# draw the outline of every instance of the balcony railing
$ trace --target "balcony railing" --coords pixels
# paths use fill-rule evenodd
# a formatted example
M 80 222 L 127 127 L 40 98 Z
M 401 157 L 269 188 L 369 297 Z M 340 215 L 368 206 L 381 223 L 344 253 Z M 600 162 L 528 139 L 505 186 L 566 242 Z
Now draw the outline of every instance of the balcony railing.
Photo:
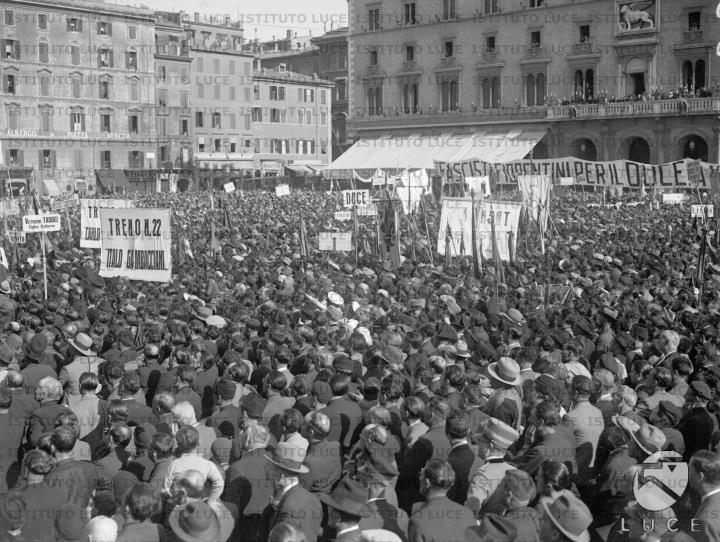
M 532 45 L 528 46 L 525 57 L 527 59 L 532 59 L 541 58 L 547 56 L 547 52 L 545 46 L 539 45 Z
M 697 98 L 619 102 L 600 104 L 580 104 L 548 107 L 547 119 L 560 119 L 610 117 L 630 117 L 668 115 L 693 115 L 720 112 L 720 97 L 707 97 L 705 98 Z
M 453 67 L 457 66 L 458 62 L 456 57 L 452 56 L 453 57 L 442 57 L 440 66 L 443 68 Z
M 414 61 L 404 61 L 402 65 L 402 71 L 405 72 L 417 71 L 418 69 L 417 63 Z
M 593 52 L 593 48 L 592 43 L 588 42 L 582 42 L 573 45 L 573 54 L 577 55 L 586 54 L 590 54 Z
M 484 62 L 492 63 L 497 61 L 498 55 L 498 54 L 497 50 L 490 50 L 486 49 L 482 54 L 482 58 Z
M 381 67 L 378 65 L 368 65 L 366 71 L 367 75 L 377 75 L 381 73 Z
M 695 29 L 693 30 L 689 30 L 684 32 L 683 43 L 688 44 L 694 43 L 698 43 L 703 41 L 703 31 L 699 29 Z

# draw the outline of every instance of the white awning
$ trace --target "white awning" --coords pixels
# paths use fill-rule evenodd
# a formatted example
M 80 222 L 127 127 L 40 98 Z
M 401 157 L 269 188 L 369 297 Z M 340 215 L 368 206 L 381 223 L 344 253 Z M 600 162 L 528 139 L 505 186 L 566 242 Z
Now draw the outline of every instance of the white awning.
M 547 127 L 507 130 L 501 132 L 477 131 L 472 134 L 429 136 L 386 137 L 360 140 L 328 166 L 328 173 L 334 173 L 338 170 L 373 169 L 433 169 L 435 161 L 452 162 L 473 159 L 489 162 L 506 162 L 522 159 L 547 134 Z

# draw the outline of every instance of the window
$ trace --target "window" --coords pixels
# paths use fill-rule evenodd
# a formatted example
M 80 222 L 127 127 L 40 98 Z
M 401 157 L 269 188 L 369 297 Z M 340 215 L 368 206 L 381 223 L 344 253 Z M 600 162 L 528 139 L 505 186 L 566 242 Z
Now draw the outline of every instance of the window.
M 380 17 L 380 8 L 368 9 L 368 28 L 370 31 L 381 30 Z
M 546 79 L 545 74 L 542 73 L 538 74 L 528 74 L 525 79 L 526 93 L 526 105 L 530 107 L 535 106 L 541 106 L 545 104 L 546 88 Z
M 441 102 L 440 106 L 442 111 L 456 111 L 459 105 L 459 83 L 458 79 L 454 78 L 452 79 L 447 79 L 442 81 L 441 86 Z
M 335 79 L 335 101 L 346 101 L 347 84 L 347 80 L 343 78 Z
M 443 19 L 446 20 L 453 19 L 456 17 L 455 4 L 455 0 L 443 0 Z
M 77 170 L 82 170 L 83 168 L 83 151 L 81 150 L 75 149 L 73 152 L 73 161 L 74 169 Z
M 204 61 L 203 57 L 198 57 L 197 60 L 197 71 L 199 72 L 203 72 L 204 70 Z
M 135 40 L 137 36 L 137 27 L 134 25 L 128 25 L 128 39 Z
M 39 78 L 40 84 L 40 95 L 45 97 L 50 96 L 51 76 L 49 73 L 42 73 Z
M 78 18 L 67 18 L 67 31 L 72 32 L 82 32 L 82 20 Z
M 235 61 L 231 60 L 229 60 L 228 63 L 228 70 L 230 75 L 235 75 Z
M 245 130 L 250 130 L 251 128 L 251 118 L 250 114 L 247 113 L 243 115 L 244 119 L 244 126 Z
M 8 94 L 15 95 L 17 91 L 15 75 L 11 74 L 3 74 L 3 93 Z
M 38 14 L 38 20 L 37 18 L 38 24 L 38 28 L 42 30 L 47 30 L 48 27 L 47 24 L 48 21 L 47 14 Z
M 21 56 L 21 48 L 19 40 L 4 39 L 0 43 L 3 43 L 3 58 L 7 59 L 16 60 L 20 60 Z
M 269 99 L 272 100 L 277 101 L 278 97 L 277 86 L 272 86 L 272 84 L 269 88 Z
M 81 75 L 77 74 L 73 74 L 71 77 L 71 87 L 72 97 L 76 99 L 81 97 L 81 89 L 82 79 Z
M 140 151 L 129 151 L 128 156 L 128 163 L 130 169 L 138 169 L 142 167 L 143 157 L 143 153 Z
M 98 68 L 111 68 L 114 66 L 113 57 L 113 51 L 108 48 L 103 48 L 98 51 Z
M 450 40 L 444 42 L 444 57 L 449 58 L 454 56 L 454 42 Z
M 219 100 L 220 100 L 221 93 L 220 90 L 220 85 L 215 84 L 213 88 L 213 93 L 214 99 Z
M 228 128 L 231 129 L 235 129 L 236 127 L 236 118 L 235 113 L 229 113 L 227 116 L 228 124 Z
M 162 65 L 158 65 L 158 76 L 160 81 L 165 82 L 166 82 L 167 76 L 167 71 L 166 66 Z
M 106 113 L 104 113 L 100 115 L 100 124 L 101 132 L 110 132 L 111 130 L 111 115 Z
M 126 69 L 137 71 L 137 52 L 133 51 L 128 51 L 130 52 L 126 52 Z
M 137 80 L 134 79 L 130 81 L 130 100 L 134 102 L 135 102 L 139 101 L 140 97 L 139 90 L 139 85 Z
M 180 127 L 179 134 L 184 137 L 188 136 L 189 134 L 189 123 L 188 119 L 181 119 L 180 122 Z
M 40 108 L 41 129 L 43 133 L 47 133 L 52 132 L 53 128 L 53 111 L 52 107 L 48 106 L 41 106 Z
M 71 64 L 74 65 L 80 65 L 80 49 L 79 45 L 71 45 Z
M 254 84 L 253 89 L 253 99 L 258 100 L 260 99 L 260 85 L 258 84 Z
M 7 111 L 8 123 L 8 127 L 12 130 L 17 130 L 19 127 L 19 120 L 21 113 L 20 107 L 16 106 L 8 106 Z
M 111 151 L 105 150 L 107 151 L 101 151 L 100 154 L 100 161 L 101 169 L 112 169 L 111 158 Z
M 18 149 L 9 149 L 8 156 L 8 161 L 10 165 L 18 167 L 23 167 L 23 157 L 22 150 Z
M 530 0 L 529 5 L 530 8 L 541 7 L 543 4 L 543 0 Z
M 372 116 L 382 114 L 383 106 L 383 97 L 382 86 L 375 87 L 369 87 L 367 90 L 367 104 L 368 114 Z
M 70 113 L 70 132 L 81 132 L 85 131 L 85 114 L 81 111 L 75 111 Z
M 486 39 L 486 52 L 491 53 L 495 52 L 496 50 L 496 37 L 494 36 L 488 36 Z
M 109 100 L 110 98 L 110 80 L 101 80 L 99 87 L 99 95 L 100 99 Z
M 253 141 L 253 152 L 258 153 L 260 152 L 260 147 L 261 147 L 259 138 L 254 138 Z
M 14 18 L 14 12 L 15 11 L 6 9 L 5 11 L 4 9 L 4 24 L 7 26 L 14 26 L 15 23 Z
M 199 83 L 197 86 L 197 97 L 200 98 L 204 98 L 204 85 Z
M 320 117 L 321 115 L 321 125 L 327 125 L 327 113 L 326 111 L 322 111 Z
M 167 118 L 163 117 L 162 118 L 158 118 L 158 125 L 157 129 L 158 133 L 158 136 L 167 136 Z
M 108 22 L 97 22 L 97 35 L 102 36 L 112 36 L 112 24 Z
M 413 62 L 415 59 L 415 47 L 411 45 L 405 47 L 405 61 L 408 62 Z
M 132 134 L 138 134 L 139 132 L 139 116 L 137 115 L 129 115 L 128 118 L 128 132 Z
M 213 59 L 213 71 L 215 74 L 219 74 L 220 72 L 220 60 L 216 58 L 217 59 Z
M 213 112 L 212 117 L 212 128 L 221 128 L 221 113 L 219 112 Z
M 402 88 L 402 105 L 404 113 L 417 113 L 419 109 L 419 85 L 416 81 L 412 83 L 404 84 Z
M 413 1 L 412 3 L 407 3 L 403 4 L 403 21 L 405 25 L 409 25 L 416 24 L 416 5 Z
M 326 104 L 327 97 L 326 94 L 326 90 L 320 90 L 320 104 L 322 105 Z
M 181 76 L 181 83 L 186 84 L 190 82 L 190 79 L 188 75 L 188 71 L 187 68 L 181 68 L 180 72 Z
M 304 109 L 298 109 L 298 113 L 297 111 L 298 117 L 298 124 L 304 124 Z
M 262 113 L 262 108 L 258 107 L 253 107 L 252 110 L 252 121 L 255 122 L 263 122 Z
M 158 105 L 161 107 L 167 107 L 168 105 L 168 93 L 167 89 L 158 89 L 157 93 L 158 101 Z
M 372 66 L 377 66 L 378 64 L 378 50 L 374 50 L 369 52 L 370 56 L 369 64 Z
M 579 27 L 580 37 L 580 43 L 590 42 L 590 25 L 582 25 Z
M 500 80 L 498 76 L 494 76 L 492 77 L 486 77 L 481 80 L 481 104 L 483 109 L 500 108 Z
M 49 63 L 49 44 L 46 42 L 40 42 L 38 45 L 38 58 L 40 63 Z
M 245 102 L 250 102 L 251 100 L 251 89 L 248 87 L 243 87 L 243 91 L 244 97 Z
M 314 89 L 304 89 L 304 102 L 309 103 L 313 103 L 315 94 Z
M 540 48 L 541 44 L 541 32 L 539 31 L 533 31 L 530 35 L 530 46 L 533 50 L 534 49 Z
M 195 113 L 195 123 L 197 128 L 202 128 L 204 125 L 204 116 L 203 112 L 199 111 Z
M 271 108 L 270 111 L 270 122 L 273 123 L 279 123 L 280 121 L 280 110 L 275 108 Z
M 217 137 L 214 141 L 214 148 L 215 152 L 220 152 L 222 149 L 222 140 L 218 138 Z
M 498 0 L 484 0 L 484 10 L 485 14 L 499 13 L 498 6 Z
M 322 138 L 320 148 L 321 146 L 321 154 L 327 154 L 328 150 L 328 143 L 327 138 Z
M 308 109 L 307 108 L 305 115 L 306 125 L 311 125 L 313 122 L 313 114 L 312 110 Z
M 56 162 L 56 154 L 54 150 L 45 149 L 41 149 L 39 152 L 40 163 L 42 168 L 48 170 L 54 170 Z
M 189 99 L 188 92 L 186 91 L 180 91 L 179 95 L 180 99 L 180 104 L 181 108 L 186 109 L 189 107 Z
M 688 12 L 688 31 L 699 31 L 701 27 L 701 12 L 699 11 Z

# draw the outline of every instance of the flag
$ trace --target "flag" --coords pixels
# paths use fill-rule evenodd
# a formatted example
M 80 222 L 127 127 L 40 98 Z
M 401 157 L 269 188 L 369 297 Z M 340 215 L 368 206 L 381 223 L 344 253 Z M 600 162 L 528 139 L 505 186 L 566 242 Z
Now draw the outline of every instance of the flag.
M 471 213 L 471 231 L 472 253 L 474 276 L 479 280 L 481 277 L 481 264 L 479 258 L 479 253 L 477 245 L 477 231 L 475 205 L 475 193 L 473 189 L 471 193 L 472 200 Z
M 146 340 L 143 319 L 139 319 L 134 340 L 134 344 L 137 349 L 144 348 Z
M 210 249 L 214 254 L 218 249 L 218 242 L 217 242 L 215 226 L 212 216 L 210 218 Z
M 707 247 L 707 234 L 704 234 L 698 257 L 698 261 L 695 279 L 696 287 L 701 288 L 703 283 L 704 277 L 704 270 L 706 261 Z
M 301 217 L 300 232 L 300 253 L 303 261 L 307 260 L 308 256 L 307 239 L 307 233 L 304 218 Z
M 227 228 L 232 229 L 232 224 L 226 202 L 222 200 L 223 222 L 223 226 Z
M 504 283 L 504 271 L 500 255 L 496 237 L 495 223 L 494 218 L 494 213 L 491 211 L 490 221 L 491 225 L 491 233 L 492 247 L 493 259 L 495 260 L 496 272 L 496 278 L 498 282 Z
M 461 225 L 461 234 L 459 248 L 459 253 L 462 258 L 466 257 L 466 253 L 464 241 L 464 229 Z
M 214 201 L 212 193 L 209 193 L 210 203 L 211 211 L 214 211 Z
M 446 223 L 445 244 L 445 265 L 446 269 L 450 267 L 451 263 L 451 254 L 452 238 L 452 234 L 449 223 Z

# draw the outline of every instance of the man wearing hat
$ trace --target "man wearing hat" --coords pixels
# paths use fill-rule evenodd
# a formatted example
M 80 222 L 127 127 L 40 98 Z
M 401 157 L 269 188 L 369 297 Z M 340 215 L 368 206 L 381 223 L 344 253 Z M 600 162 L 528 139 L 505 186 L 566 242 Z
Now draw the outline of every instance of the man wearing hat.
M 520 437 L 517 430 L 499 420 L 490 417 L 484 431 L 478 440 L 478 457 L 485 462 L 471 474 L 467 500 L 464 505 L 474 511 L 476 515 L 483 513 L 503 513 L 504 505 L 495 493 L 506 472 L 515 467 L 506 460 L 507 451 Z
M 522 401 L 516 387 L 521 385 L 520 368 L 516 361 L 510 358 L 503 357 L 497 362 L 491 363 L 488 367 L 488 371 L 492 385 L 496 390 L 489 398 L 484 410 L 490 416 L 506 423 L 516 429 L 520 428 L 522 408 Z
M 266 470 L 266 475 L 273 487 L 273 493 L 270 501 L 263 513 L 264 525 L 267 530 L 266 536 L 260 539 L 265 540 L 269 531 L 278 523 L 285 522 L 292 523 L 306 535 L 308 542 L 316 542 L 321 530 L 321 524 L 323 516 L 322 506 L 318 498 L 300 485 L 299 475 L 305 474 L 309 471 L 302 463 L 303 453 L 297 446 L 287 442 L 280 442 L 271 454 L 265 454 L 268 464 Z
M 448 462 L 438 458 L 430 460 L 421 471 L 420 480 L 420 492 L 425 498 L 425 502 L 416 503 L 409 521 L 408 537 L 411 541 L 436 542 L 466 542 L 466 529 L 476 525 L 476 519 L 471 510 L 450 500 L 447 496 L 447 492 L 453 485 L 455 481 L 455 473 Z
M 660 401 L 657 407 L 650 413 L 649 422 L 660 429 L 666 435 L 666 443 L 663 450 L 675 451 L 681 454 L 685 453 L 685 446 L 683 434 L 675 427 L 682 416 L 682 409 L 676 405 L 669 401 Z
M 690 384 L 685 396 L 685 415 L 681 418 L 676 427 L 683 435 L 685 446 L 684 460 L 688 461 L 695 452 L 702 449 L 708 449 L 712 433 L 718 430 L 717 418 L 708 411 L 707 406 L 712 399 L 713 395 L 708 384 L 702 381 L 696 380 Z
M 540 515 L 540 539 L 544 542 L 590 542 L 590 535 L 588 529 L 594 518 L 585 503 L 568 490 L 564 490 L 554 501 L 545 500 L 541 501 L 543 509 L 545 513 Z
M 26 388 L 29 393 L 33 393 L 40 380 L 46 377 L 57 378 L 57 374 L 53 367 L 45 363 L 47 355 L 46 351 L 48 344 L 46 336 L 41 333 L 34 334 L 29 342 L 22 347 L 24 358 L 21 363 L 21 373 L 24 379 Z
M 366 492 L 364 487 L 358 482 L 346 477 L 340 483 L 331 494 L 320 494 L 320 500 L 328 506 L 328 524 L 335 532 L 334 542 L 363 542 L 362 532 L 359 525 L 361 519 L 368 515 L 368 510 L 366 504 Z
M 64 399 L 67 404 L 71 405 L 80 398 L 79 380 L 82 373 L 89 372 L 98 374 L 99 370 L 99 365 L 105 361 L 101 358 L 97 357 L 92 349 L 93 345 L 92 339 L 84 333 L 79 333 L 73 338 L 69 338 L 67 342 L 70 348 L 69 354 L 74 358 L 69 364 L 64 366 L 60 371 L 58 378 L 64 388 Z
M 225 508 L 198 500 L 193 499 L 173 509 L 168 519 L 168 525 L 177 539 L 183 542 L 224 542 L 229 539 L 233 531 L 234 523 L 232 517 Z

